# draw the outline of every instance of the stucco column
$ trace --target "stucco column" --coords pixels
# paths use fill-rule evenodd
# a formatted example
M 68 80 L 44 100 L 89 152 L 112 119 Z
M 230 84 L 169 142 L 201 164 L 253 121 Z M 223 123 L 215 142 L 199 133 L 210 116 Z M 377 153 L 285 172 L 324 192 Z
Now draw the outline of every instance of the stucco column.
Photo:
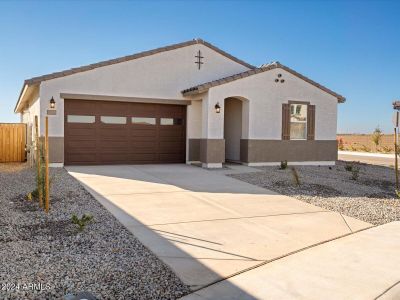
M 200 161 L 202 162 L 202 166 L 208 168 L 221 168 L 222 164 L 225 160 L 225 154 L 224 125 L 224 99 L 217 99 L 212 97 L 211 90 L 202 98 L 202 138 L 200 142 Z M 215 105 L 218 103 L 221 108 L 219 113 L 216 112 Z

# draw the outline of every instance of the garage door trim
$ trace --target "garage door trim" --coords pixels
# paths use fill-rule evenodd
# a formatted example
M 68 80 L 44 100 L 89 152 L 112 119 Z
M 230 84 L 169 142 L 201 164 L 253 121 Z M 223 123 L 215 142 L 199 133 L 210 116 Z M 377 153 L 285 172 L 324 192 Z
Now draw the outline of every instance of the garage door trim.
M 168 99 L 156 98 L 143 98 L 135 97 L 115 96 L 101 95 L 81 94 L 61 93 L 60 98 L 67 100 L 83 100 L 106 101 L 128 102 L 137 103 L 149 103 L 171 105 L 191 105 L 191 100 Z

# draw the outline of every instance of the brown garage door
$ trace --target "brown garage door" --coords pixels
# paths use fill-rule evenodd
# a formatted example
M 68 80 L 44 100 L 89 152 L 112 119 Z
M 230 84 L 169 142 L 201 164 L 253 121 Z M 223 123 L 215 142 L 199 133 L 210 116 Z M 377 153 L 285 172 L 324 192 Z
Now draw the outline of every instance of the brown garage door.
M 140 103 L 82 100 L 65 100 L 64 105 L 65 164 L 135 164 L 158 163 L 180 163 L 185 162 L 186 135 L 185 131 L 186 123 L 186 106 Z

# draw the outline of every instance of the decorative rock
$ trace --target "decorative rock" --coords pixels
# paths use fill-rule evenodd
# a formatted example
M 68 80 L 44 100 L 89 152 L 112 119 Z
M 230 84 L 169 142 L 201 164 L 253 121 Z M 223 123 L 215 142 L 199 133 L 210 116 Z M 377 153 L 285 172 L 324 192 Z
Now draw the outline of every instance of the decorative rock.
M 189 293 L 189 288 L 182 283 L 173 272 L 145 247 L 75 180 L 63 168 L 51 169 L 52 184 L 51 189 L 51 211 L 47 216 L 39 207 L 37 201 L 26 201 L 26 195 L 35 189 L 35 171 L 19 164 L 0 164 L 0 254 L 2 259 L 0 274 L 2 284 L 20 284 L 19 290 L 0 290 L 0 299 L 66 299 L 67 295 L 75 291 L 89 291 L 100 299 L 177 299 Z M 78 235 L 77 226 L 71 223 L 72 213 L 80 216 L 85 213 L 90 214 L 95 218 Z M 33 289 L 40 284 L 42 289 Z M 20 287 L 27 286 L 26 290 Z
M 248 173 L 229 175 L 234 178 L 284 194 L 314 205 L 322 207 L 329 210 L 336 211 L 348 216 L 352 217 L 377 225 L 400 220 L 400 200 L 395 193 L 395 180 L 394 171 L 392 168 L 363 164 L 357 164 L 360 168 L 359 178 L 356 181 L 351 179 L 351 172 L 344 170 L 345 163 L 339 160 L 336 166 L 329 167 L 323 166 L 319 167 L 315 166 L 297 166 L 296 169 L 300 177 L 301 186 L 294 186 L 293 179 L 290 170 L 277 170 L 277 167 L 259 167 L 260 172 Z

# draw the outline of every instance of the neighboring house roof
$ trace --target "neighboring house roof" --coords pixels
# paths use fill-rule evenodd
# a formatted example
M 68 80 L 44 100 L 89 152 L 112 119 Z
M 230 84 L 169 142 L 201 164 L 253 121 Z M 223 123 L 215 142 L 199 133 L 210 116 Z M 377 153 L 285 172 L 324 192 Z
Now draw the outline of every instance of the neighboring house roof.
M 79 67 L 66 70 L 32 78 L 25 80 L 23 85 L 19 96 L 18 101 L 15 107 L 15 111 L 16 113 L 22 96 L 26 87 L 37 85 L 44 81 L 71 75 L 82 72 L 91 70 L 102 67 L 120 63 L 156 54 L 172 50 L 189 46 L 197 44 L 201 44 L 207 47 L 212 49 L 222 55 L 250 69 L 254 69 L 255 67 L 235 57 L 228 53 L 205 41 L 201 39 L 193 39 L 193 40 L 181 43 L 171 45 L 126 56 L 104 61 Z
M 278 62 L 262 65 L 261 67 L 246 71 L 233 75 L 216 80 L 208 82 L 183 90 L 181 93 L 186 96 L 190 95 L 199 94 L 204 92 L 213 87 L 217 86 L 237 80 L 251 76 L 257 74 L 275 69 L 280 68 L 292 74 L 313 85 L 331 95 L 337 98 L 339 103 L 344 103 L 346 99 L 342 96 L 325 87 L 321 85 L 301 74 L 293 70 L 288 67 L 283 65 Z

